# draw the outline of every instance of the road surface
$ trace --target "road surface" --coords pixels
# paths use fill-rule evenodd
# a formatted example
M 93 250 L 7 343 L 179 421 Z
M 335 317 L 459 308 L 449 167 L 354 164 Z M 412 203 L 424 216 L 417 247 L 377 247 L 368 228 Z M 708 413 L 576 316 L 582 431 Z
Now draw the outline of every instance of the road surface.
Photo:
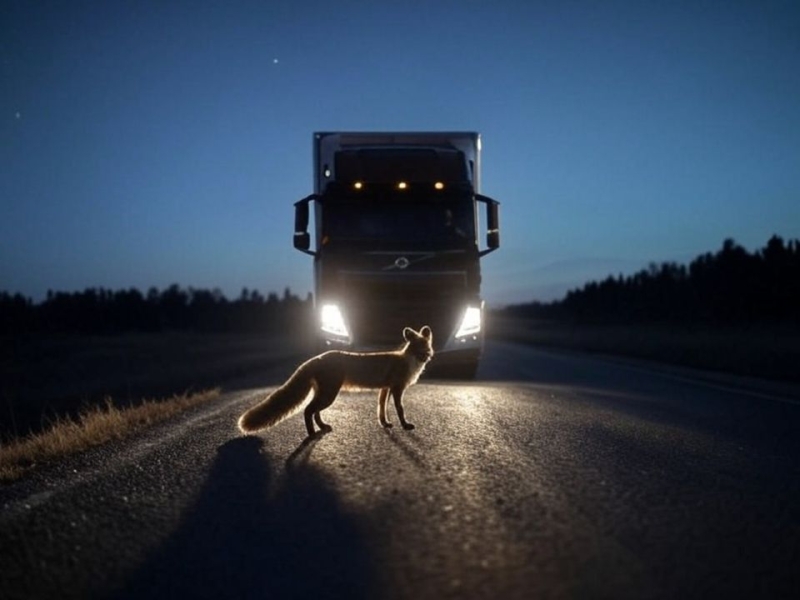
M 235 430 L 235 418 L 267 391 L 265 387 L 242 389 L 127 441 L 96 450 L 24 483 L 0 488 L 0 598 L 675 598 L 797 598 L 800 584 L 800 406 L 790 394 L 724 381 L 700 381 L 691 376 L 632 363 L 565 354 L 497 342 L 490 344 L 476 383 L 425 381 L 408 391 L 405 405 L 415 431 L 383 430 L 377 425 L 374 394 L 344 394 L 325 414 L 334 432 L 305 445 L 302 419 L 297 416 L 258 436 L 242 436 Z M 284 364 L 264 376 L 273 386 L 291 371 Z

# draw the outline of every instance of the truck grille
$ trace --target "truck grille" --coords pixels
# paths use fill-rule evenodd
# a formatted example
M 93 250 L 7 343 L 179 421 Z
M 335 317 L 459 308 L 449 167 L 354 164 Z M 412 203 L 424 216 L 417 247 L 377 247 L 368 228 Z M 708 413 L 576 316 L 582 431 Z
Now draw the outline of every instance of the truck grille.
M 341 276 L 346 298 L 346 316 L 356 346 L 397 347 L 403 342 L 402 331 L 407 325 L 417 330 L 426 324 L 433 330 L 434 348 L 439 349 L 445 344 L 457 325 L 466 305 L 466 279 L 463 272 L 415 273 L 393 274 L 344 272 Z

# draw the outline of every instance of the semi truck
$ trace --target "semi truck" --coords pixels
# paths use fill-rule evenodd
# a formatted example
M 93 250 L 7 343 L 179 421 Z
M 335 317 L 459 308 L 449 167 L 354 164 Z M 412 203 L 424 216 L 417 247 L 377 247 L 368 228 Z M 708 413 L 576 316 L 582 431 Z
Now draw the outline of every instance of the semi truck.
M 317 338 L 321 347 L 362 351 L 395 348 L 402 342 L 402 328 L 431 326 L 436 354 L 428 370 L 449 376 L 473 378 L 479 364 L 485 331 L 484 304 L 481 295 L 481 257 L 499 248 L 499 202 L 480 193 L 480 134 L 473 132 L 318 132 L 313 135 L 314 192 L 295 203 L 294 248 L 313 256 L 314 290 Z M 485 245 L 479 243 L 481 229 L 486 229 Z M 309 225 L 313 227 L 313 246 Z

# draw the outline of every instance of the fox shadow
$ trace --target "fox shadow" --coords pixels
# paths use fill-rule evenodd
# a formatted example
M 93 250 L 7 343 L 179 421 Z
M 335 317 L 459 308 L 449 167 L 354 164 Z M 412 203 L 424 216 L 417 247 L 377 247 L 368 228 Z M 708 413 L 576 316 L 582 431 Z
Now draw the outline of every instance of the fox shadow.
M 353 518 L 343 511 L 336 493 L 322 472 L 306 460 L 287 462 L 287 470 L 278 482 L 261 451 L 264 442 L 254 435 L 230 440 L 220 447 L 204 488 L 178 529 L 137 571 L 115 598 L 340 598 L 367 598 L 371 589 L 372 569 L 367 548 Z M 308 457 L 312 444 L 297 453 Z

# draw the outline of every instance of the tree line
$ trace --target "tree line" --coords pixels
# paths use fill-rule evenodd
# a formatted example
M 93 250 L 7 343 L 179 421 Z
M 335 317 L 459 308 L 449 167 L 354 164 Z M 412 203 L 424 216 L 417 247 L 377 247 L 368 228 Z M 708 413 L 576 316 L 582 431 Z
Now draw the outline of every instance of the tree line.
M 0 293 L 0 334 L 48 333 L 105 334 L 135 332 L 189 331 L 208 332 L 270 332 L 285 331 L 310 319 L 312 303 L 311 294 L 302 300 L 286 288 L 282 297 L 272 292 L 266 298 L 257 291 L 244 288 L 237 299 L 230 302 L 218 288 L 212 290 L 187 288 L 174 284 L 162 290 L 152 287 L 144 294 L 135 288 L 114 291 L 101 288 L 89 288 L 79 292 L 60 292 L 48 291 L 46 299 L 38 304 L 20 294 Z
M 631 323 L 654 322 L 669 323 L 750 324 L 764 323 L 800 325 L 800 240 L 786 242 L 775 234 L 763 248 L 750 253 L 732 239 L 726 239 L 719 251 L 698 256 L 688 266 L 670 262 L 654 264 L 630 276 L 610 276 L 599 282 L 594 281 L 567 293 L 562 300 L 546 303 L 536 301 L 506 307 L 507 313 L 528 317 L 603 323 Z M 145 295 L 135 288 L 114 291 L 101 288 L 89 288 L 80 292 L 48 292 L 45 300 L 37 304 L 20 294 L 0 293 L 0 334 L 39 333 L 72 333 L 87 334 L 174 331 L 227 332 L 277 332 L 307 322 L 311 318 L 312 298 L 301 299 L 286 288 L 281 298 L 274 292 L 265 297 L 255 290 L 243 289 L 237 299 L 229 301 L 220 290 L 184 288 L 174 284 L 164 289 L 150 288 Z
M 786 241 L 774 234 L 763 248 L 751 253 L 731 239 L 726 239 L 719 251 L 698 256 L 688 266 L 670 262 L 654 264 L 630 276 L 610 276 L 601 282 L 591 282 L 567 293 L 562 300 L 549 303 L 534 302 L 507 307 L 507 312 L 523 316 L 584 322 L 611 323 L 659 322 L 666 323 L 704 323 L 712 325 L 749 324 L 766 323 L 800 325 L 800 240 Z

